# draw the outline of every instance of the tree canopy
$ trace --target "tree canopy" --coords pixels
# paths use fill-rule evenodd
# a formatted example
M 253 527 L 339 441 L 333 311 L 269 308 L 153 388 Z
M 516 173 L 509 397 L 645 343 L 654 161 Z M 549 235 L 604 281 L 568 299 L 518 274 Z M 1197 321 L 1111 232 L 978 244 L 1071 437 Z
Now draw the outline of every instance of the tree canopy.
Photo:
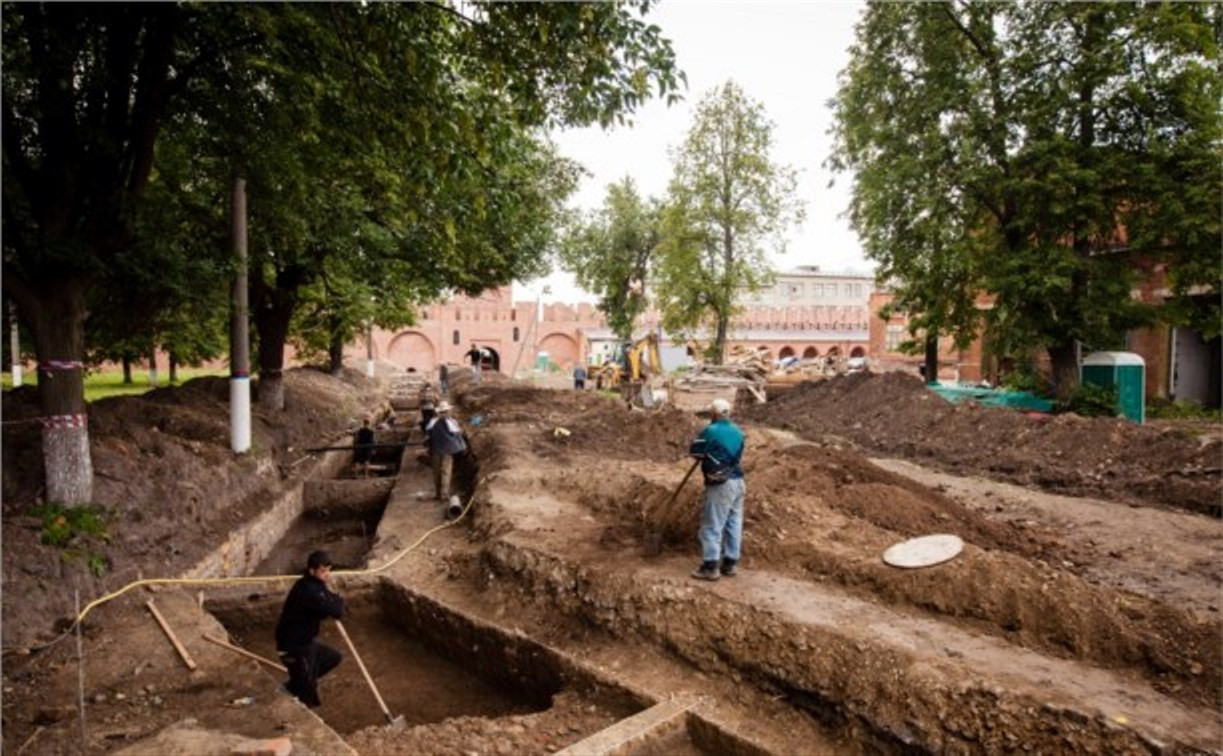
M 474 292 L 539 269 L 557 204 L 572 184 L 572 167 L 556 158 L 535 129 L 551 124 L 616 123 L 651 95 L 672 96 L 680 79 L 669 42 L 641 19 L 650 2 L 586 4 L 410 3 L 346 4 L 5 4 L 3 20 L 4 287 L 30 325 L 40 363 L 65 371 L 64 380 L 39 382 L 44 415 L 68 420 L 48 425 L 43 436 L 49 498 L 73 504 L 89 500 L 91 474 L 80 367 L 89 304 L 100 287 L 146 281 L 138 272 L 160 261 L 190 281 L 191 267 L 178 265 L 193 239 L 210 238 L 201 216 L 191 230 L 137 219 L 138 209 L 183 199 L 153 196 L 152 185 L 211 199 L 223 208 L 228 178 L 242 173 L 250 186 L 253 313 L 261 336 L 261 376 L 274 382 L 295 306 L 325 275 L 342 303 L 363 287 L 398 304 L 449 289 Z M 198 179 L 175 185 L 169 162 L 181 156 L 201 171 Z M 164 308 L 181 306 L 181 287 L 172 287 Z M 352 307 L 337 305 L 335 316 L 347 318 Z M 174 238 L 136 238 L 165 232 Z M 158 149 L 169 138 L 175 150 Z
M 599 295 L 599 306 L 606 316 L 609 327 L 622 340 L 632 340 L 634 321 L 646 309 L 647 297 L 645 285 L 650 276 L 659 239 L 659 202 L 641 198 L 631 178 L 626 176 L 622 181 L 608 186 L 603 206 L 600 210 L 574 222 L 566 235 L 560 254 L 562 265 L 575 274 L 578 283 L 584 288 Z
M 1219 146 L 1218 7 L 1182 4 L 947 3 L 872 5 L 865 11 L 834 103 L 836 144 L 831 166 L 854 174 L 850 217 L 881 277 L 895 285 L 899 303 L 916 315 L 913 326 L 969 340 L 983 323 L 993 347 L 1004 356 L 1042 347 L 1051 355 L 1058 391 L 1065 392 L 1077 382 L 1076 341 L 1090 348 L 1110 348 L 1129 330 L 1155 316 L 1129 295 L 1138 278 L 1165 265 L 1174 296 L 1219 286 Z M 972 303 L 981 292 L 991 295 L 993 305 L 978 316 Z M 1217 295 L 1212 308 L 1216 333 L 1219 316 Z
M 773 127 L 760 103 L 753 100 L 731 81 L 704 96 L 697 106 L 694 121 L 683 144 L 676 151 L 666 207 L 663 212 L 657 288 L 665 328 L 680 333 L 701 326 L 713 328 L 710 351 L 716 363 L 723 359 L 729 324 L 739 290 L 755 291 L 772 276 L 764 248 L 769 241 L 780 246 L 784 231 L 792 224 L 802 222 L 805 213 L 796 196 L 796 170 L 772 159 Z

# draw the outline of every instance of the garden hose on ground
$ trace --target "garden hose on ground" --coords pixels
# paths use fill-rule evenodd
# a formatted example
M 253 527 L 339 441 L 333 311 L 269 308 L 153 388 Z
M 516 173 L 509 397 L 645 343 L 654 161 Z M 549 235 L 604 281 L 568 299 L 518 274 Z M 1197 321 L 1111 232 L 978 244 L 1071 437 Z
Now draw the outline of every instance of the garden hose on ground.
M 222 578 L 156 578 L 140 579 L 130 583 L 117 590 L 93 600 L 84 607 L 64 632 L 47 643 L 25 649 L 26 654 L 34 654 L 47 650 L 73 633 L 93 609 L 111 601 L 138 587 L 178 585 L 182 586 L 243 585 L 294 580 L 301 577 L 300 573 L 291 575 L 251 576 L 242 576 Z M 338 577 L 356 577 L 373 575 L 388 569 L 438 531 L 456 524 L 463 520 L 475 499 L 477 491 L 487 478 L 477 480 L 467 501 L 458 516 L 428 530 L 410 545 L 402 549 L 381 566 L 355 570 L 339 570 L 332 573 Z M 5 653 L 15 653 L 18 649 L 5 649 Z

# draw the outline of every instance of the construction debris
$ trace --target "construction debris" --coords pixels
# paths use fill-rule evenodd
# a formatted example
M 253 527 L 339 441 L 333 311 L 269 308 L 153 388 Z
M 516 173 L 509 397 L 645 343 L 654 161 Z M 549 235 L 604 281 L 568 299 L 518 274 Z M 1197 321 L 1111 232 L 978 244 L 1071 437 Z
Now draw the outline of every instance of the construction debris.
M 762 403 L 766 400 L 764 387 L 772 369 L 767 350 L 749 350 L 736 346 L 731 352 L 728 362 L 722 365 L 697 364 L 687 373 L 673 381 L 671 385 L 671 395 L 673 403 L 682 409 L 700 409 L 706 407 L 713 399 L 724 398 L 733 403 L 741 401 L 740 392 L 748 401 Z

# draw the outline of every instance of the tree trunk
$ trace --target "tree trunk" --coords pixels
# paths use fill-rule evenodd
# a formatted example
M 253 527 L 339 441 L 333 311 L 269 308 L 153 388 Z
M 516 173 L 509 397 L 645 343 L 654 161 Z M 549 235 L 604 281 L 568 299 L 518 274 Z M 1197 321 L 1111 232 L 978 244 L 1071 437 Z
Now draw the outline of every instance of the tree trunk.
M 339 317 L 333 315 L 330 319 L 330 338 L 328 351 L 329 363 L 329 369 L 332 375 L 339 375 L 343 367 L 343 351 L 344 343 L 342 337 Z
M 925 341 L 924 368 L 923 375 L 927 384 L 938 383 L 938 336 L 935 332 L 934 334 L 927 334 Z
M 159 380 L 155 348 L 151 348 L 148 357 L 149 383 L 151 387 L 156 388 Z
M 177 370 L 178 368 L 178 361 L 175 353 L 172 351 L 168 353 L 168 380 L 169 384 L 175 384 L 178 380 Z
M 1060 399 L 1066 399 L 1077 389 L 1079 381 L 1079 368 L 1077 351 L 1075 341 L 1048 347 L 1047 350 L 1051 361 L 1053 386 L 1055 396 Z
M 296 302 L 297 286 L 285 283 L 272 290 L 259 280 L 259 276 L 252 276 L 252 291 L 255 295 L 254 322 L 258 337 L 258 360 L 259 368 L 258 405 L 265 409 L 278 411 L 284 409 L 284 395 L 283 376 L 284 350 L 290 323 Z M 278 284 L 287 277 L 283 273 L 278 279 Z
M 72 506 L 91 503 L 93 475 L 83 385 L 83 367 L 85 303 L 81 285 L 57 280 L 46 287 L 46 292 L 32 307 L 23 303 L 23 311 L 29 314 L 29 323 L 33 331 L 39 364 L 38 388 L 43 422 L 41 441 L 46 483 L 45 501 Z
M 7 346 L 3 352 L 3 360 L 0 364 L 0 370 L 5 371 L 10 370 L 14 362 L 15 356 L 19 348 L 19 341 L 16 337 L 16 317 L 15 306 L 6 298 L 4 306 L 0 311 L 3 319 L 3 333 L 10 337 L 7 342 Z
M 128 385 L 132 384 L 132 359 L 130 355 L 125 354 L 121 357 L 123 377 L 123 384 Z
M 720 365 L 724 364 L 725 354 L 725 345 L 727 337 L 728 325 L 729 317 L 721 314 L 717 316 L 717 326 L 714 347 L 713 361 L 715 365 Z
M 250 276 L 249 284 L 254 322 L 259 339 L 259 375 L 258 403 L 262 408 L 279 411 L 284 409 L 284 395 L 283 376 L 284 350 L 290 325 L 301 287 L 309 283 L 310 276 L 303 266 L 292 265 L 277 272 L 274 286 L 269 286 L 261 274 Z

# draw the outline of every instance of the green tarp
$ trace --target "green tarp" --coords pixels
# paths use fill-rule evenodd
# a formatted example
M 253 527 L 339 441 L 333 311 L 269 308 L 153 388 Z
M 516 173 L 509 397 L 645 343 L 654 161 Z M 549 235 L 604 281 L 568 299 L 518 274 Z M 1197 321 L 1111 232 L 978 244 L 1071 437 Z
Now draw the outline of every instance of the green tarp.
M 1053 411 L 1053 402 L 1036 396 L 1028 392 L 1022 392 L 957 385 L 928 384 L 927 388 L 949 401 L 954 403 L 966 400 L 970 400 L 983 405 L 1049 413 Z

